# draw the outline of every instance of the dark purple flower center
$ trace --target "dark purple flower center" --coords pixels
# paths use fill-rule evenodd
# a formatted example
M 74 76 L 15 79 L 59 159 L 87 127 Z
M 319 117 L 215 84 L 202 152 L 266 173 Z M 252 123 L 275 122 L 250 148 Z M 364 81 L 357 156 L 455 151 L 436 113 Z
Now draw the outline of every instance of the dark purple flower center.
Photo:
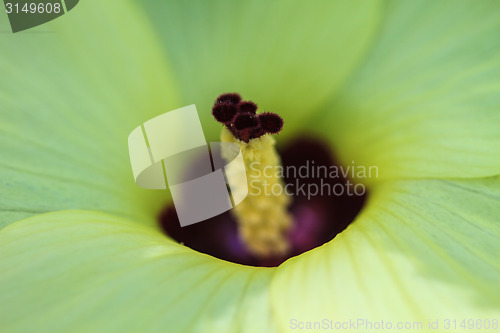
M 254 256 L 248 251 L 238 235 L 237 223 L 233 216 L 228 212 L 202 222 L 181 228 L 174 208 L 171 204 L 161 212 L 159 219 L 162 229 L 175 240 L 197 251 L 208 254 L 221 259 L 245 265 L 260 266 L 277 266 L 287 259 L 315 248 L 331 240 L 348 226 L 362 208 L 366 195 L 352 195 L 353 192 L 336 190 L 336 194 L 328 193 L 312 195 L 310 189 L 330 188 L 346 189 L 349 183 L 339 172 L 339 177 L 332 177 L 325 173 L 319 174 L 298 175 L 292 172 L 284 174 L 284 181 L 294 189 L 293 201 L 290 207 L 290 212 L 293 216 L 293 225 L 287 235 L 292 248 L 286 256 L 275 257 L 262 259 Z M 299 170 L 313 166 L 315 171 L 341 167 L 334 159 L 328 146 L 319 140 L 304 136 L 298 136 L 295 140 L 283 146 L 278 147 L 282 160 L 284 170 Z M 249 121 L 244 123 L 251 127 L 253 122 Z
M 161 213 L 159 219 L 162 229 L 173 239 L 197 251 L 205 253 L 221 259 L 245 265 L 260 266 L 277 266 L 289 258 L 310 250 L 331 240 L 351 222 L 361 209 L 365 200 L 366 192 L 358 193 L 350 188 L 353 184 L 340 172 L 332 172 L 341 168 L 326 145 L 320 141 L 306 136 L 300 136 L 279 150 L 282 160 L 282 176 L 285 183 L 284 189 L 293 188 L 292 201 L 289 211 L 293 217 L 293 224 L 286 234 L 287 242 L 292 248 L 284 255 L 269 257 L 255 256 L 245 245 L 239 236 L 237 222 L 232 214 L 228 212 L 196 224 L 181 228 L 173 205 L 166 207 Z M 257 113 L 257 105 L 250 101 L 242 101 L 240 95 L 233 93 L 220 95 L 216 100 L 212 110 L 213 117 L 225 126 L 237 139 L 246 142 L 266 134 L 275 134 L 280 132 L 283 127 L 283 118 L 272 112 Z

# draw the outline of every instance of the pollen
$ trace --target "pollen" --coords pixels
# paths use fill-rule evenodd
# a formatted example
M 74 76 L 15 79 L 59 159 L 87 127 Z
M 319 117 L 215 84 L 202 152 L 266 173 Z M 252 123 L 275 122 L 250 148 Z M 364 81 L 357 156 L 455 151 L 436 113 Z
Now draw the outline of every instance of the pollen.
M 260 258 L 277 256 L 286 254 L 290 249 L 287 234 L 292 224 L 292 217 L 288 210 L 291 200 L 284 189 L 284 181 L 275 170 L 281 168 L 281 160 L 276 150 L 276 140 L 271 134 L 277 133 L 283 128 L 283 120 L 276 114 L 269 112 L 258 114 L 256 105 L 251 102 L 241 102 L 241 98 L 237 97 L 233 94 L 223 94 L 215 101 L 213 112 L 222 103 L 229 103 L 236 106 L 237 112 L 230 123 L 221 121 L 214 115 L 217 120 L 225 125 L 221 134 L 221 141 L 234 143 L 238 144 L 242 152 L 247 180 L 238 179 L 235 183 L 242 182 L 242 187 L 248 188 L 248 196 L 231 211 L 237 222 L 240 238 L 251 253 Z M 222 154 L 225 159 L 232 154 L 223 150 Z M 223 96 L 229 96 L 238 103 L 231 102 Z M 226 177 L 232 177 L 233 173 L 228 172 Z

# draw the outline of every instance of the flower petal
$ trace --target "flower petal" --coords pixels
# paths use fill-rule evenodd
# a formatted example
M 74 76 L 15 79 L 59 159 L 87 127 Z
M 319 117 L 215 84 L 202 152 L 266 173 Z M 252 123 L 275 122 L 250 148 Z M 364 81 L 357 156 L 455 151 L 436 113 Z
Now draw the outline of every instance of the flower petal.
M 368 45 L 380 18 L 380 1 L 351 1 L 331 0 L 303 1 L 298 0 L 262 1 L 164 1 L 148 0 L 145 5 L 157 27 L 162 33 L 166 50 L 172 58 L 186 104 L 196 103 L 203 116 L 202 120 L 211 125 L 209 134 L 214 138 L 218 137 L 221 128 L 211 119 L 210 111 L 214 100 L 220 93 L 237 91 L 245 98 L 255 101 L 263 111 L 270 110 L 284 116 L 286 130 L 282 134 L 288 136 L 301 126 L 300 120 L 306 118 L 335 91 L 354 69 Z
M 140 9 L 126 1 L 117 0 L 111 1 L 87 0 L 63 17 L 39 27 L 14 35 L 2 34 L 0 38 L 0 71 L 2 75 L 0 82 L 0 186 L 1 190 L 0 213 L 0 227 L 22 218 L 44 212 L 72 208 L 94 209 L 136 218 L 147 223 L 152 223 L 162 192 L 141 190 L 134 184 L 128 156 L 127 135 L 143 121 L 172 108 L 168 105 L 175 97 L 163 54 Z M 1 20 L 5 18 L 5 11 L 0 11 Z
M 381 31 L 372 51 L 367 55 L 364 64 L 339 93 L 322 116 L 314 121 L 336 146 L 344 161 L 379 166 L 381 178 L 468 177 L 492 176 L 500 173 L 500 92 L 500 2 L 494 1 L 462 1 L 390 1 Z
M 368 207 L 354 223 L 332 241 L 323 246 L 298 257 L 293 258 L 278 268 L 271 287 L 271 295 L 278 322 L 285 329 L 290 328 L 290 320 L 313 321 L 325 318 L 337 321 L 368 319 L 372 321 L 390 321 L 395 325 L 400 321 L 421 321 L 426 325 L 432 320 L 456 319 L 459 324 L 464 319 L 498 319 L 500 312 L 500 265 L 498 261 L 500 250 L 500 227 L 498 223 L 500 191 L 500 177 L 483 179 L 454 181 L 436 180 L 401 181 L 382 184 L 374 190 Z
M 9 225 L 0 232 L 0 320 L 3 330 L 11 332 L 166 332 L 276 332 L 269 307 L 268 287 L 273 270 L 236 265 L 201 254 L 173 242 L 160 233 L 113 216 L 95 212 L 66 211 L 41 215 Z

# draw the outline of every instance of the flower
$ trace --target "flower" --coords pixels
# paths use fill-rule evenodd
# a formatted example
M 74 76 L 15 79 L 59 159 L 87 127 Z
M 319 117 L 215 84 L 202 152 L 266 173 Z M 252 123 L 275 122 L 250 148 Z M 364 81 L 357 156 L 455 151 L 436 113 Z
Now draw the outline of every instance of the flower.
M 500 151 L 500 84 L 500 13 L 497 1 L 368 1 L 293 1 L 194 1 L 144 2 L 87 0 L 65 16 L 30 31 L 52 33 L 1 35 L 0 152 L 1 193 L 0 208 L 0 322 L 6 332 L 47 331 L 275 332 L 292 330 L 294 326 L 324 319 L 345 322 L 361 320 L 418 323 L 439 320 L 440 329 L 471 318 L 475 326 L 498 318 L 500 304 L 499 275 Z M 284 141 L 305 131 L 325 136 L 344 162 L 379 166 L 379 178 L 366 181 L 372 193 L 367 205 L 349 228 L 328 244 L 291 259 L 276 268 L 257 268 L 233 264 L 193 251 L 167 238 L 156 228 L 156 214 L 165 201 L 164 193 L 136 188 L 130 173 L 126 143 L 128 132 L 150 117 L 193 102 L 200 110 L 209 110 L 213 97 L 224 91 L 237 91 L 284 116 L 287 128 L 279 138 Z M 218 128 L 207 111 L 202 120 L 209 137 L 216 138 Z

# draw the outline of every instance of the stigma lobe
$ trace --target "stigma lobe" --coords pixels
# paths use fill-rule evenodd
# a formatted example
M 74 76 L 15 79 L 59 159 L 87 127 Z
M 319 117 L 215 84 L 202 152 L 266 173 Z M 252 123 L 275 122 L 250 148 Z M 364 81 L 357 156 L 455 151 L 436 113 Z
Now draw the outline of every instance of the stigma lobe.
M 225 125 L 236 138 L 247 143 L 251 140 L 258 138 L 266 134 L 277 134 L 282 130 L 284 121 L 278 114 L 271 112 L 265 112 L 257 115 L 257 105 L 251 101 L 242 101 L 241 96 L 236 93 L 226 93 L 219 96 L 216 100 L 212 109 L 212 114 L 217 121 Z

